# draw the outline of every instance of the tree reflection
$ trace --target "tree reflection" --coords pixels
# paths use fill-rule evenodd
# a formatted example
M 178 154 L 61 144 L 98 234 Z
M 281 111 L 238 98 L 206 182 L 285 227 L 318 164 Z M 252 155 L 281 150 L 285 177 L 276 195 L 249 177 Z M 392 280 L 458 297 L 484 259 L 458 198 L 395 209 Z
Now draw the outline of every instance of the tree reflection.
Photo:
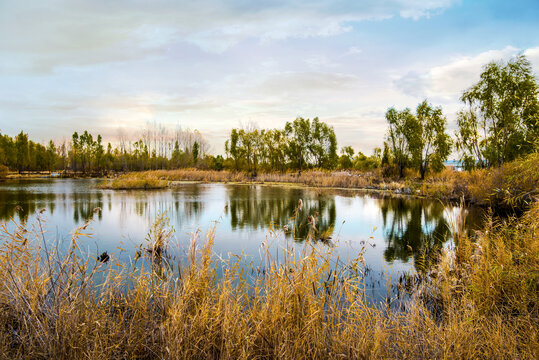
M 28 216 L 43 208 L 47 208 L 52 213 L 54 210 L 54 205 L 56 198 L 56 194 L 52 193 L 34 192 L 16 189 L 16 191 L 9 190 L 7 191 L 0 190 L 0 221 L 6 221 L 17 216 L 22 223 L 28 221 Z
M 103 208 L 103 193 L 99 192 L 91 193 L 92 192 L 84 193 L 72 192 L 73 202 L 73 219 L 76 224 L 82 221 L 86 221 L 90 219 L 94 216 L 94 210 L 97 208 Z M 97 211 L 97 215 L 100 221 L 102 218 L 102 211 Z
M 384 198 L 381 202 L 381 209 L 384 226 L 384 234 L 387 245 L 384 255 L 386 261 L 392 261 L 396 259 L 406 262 L 412 257 L 417 270 L 427 269 L 435 259 L 443 245 L 450 235 L 449 225 L 444 217 L 444 206 L 440 203 L 430 201 L 406 198 Z
M 272 226 L 277 229 L 285 229 L 285 234 L 297 241 L 303 241 L 311 234 L 312 238 L 317 239 L 330 237 L 335 225 L 336 217 L 336 207 L 334 197 L 326 196 L 310 196 L 300 189 L 292 189 L 257 186 L 232 186 L 227 188 L 227 202 L 225 211 L 230 217 L 231 225 L 233 230 L 247 228 L 256 229 L 266 229 Z M 315 220 L 315 227 L 309 224 L 309 215 Z M 298 208 L 298 199 L 302 199 L 303 207 Z

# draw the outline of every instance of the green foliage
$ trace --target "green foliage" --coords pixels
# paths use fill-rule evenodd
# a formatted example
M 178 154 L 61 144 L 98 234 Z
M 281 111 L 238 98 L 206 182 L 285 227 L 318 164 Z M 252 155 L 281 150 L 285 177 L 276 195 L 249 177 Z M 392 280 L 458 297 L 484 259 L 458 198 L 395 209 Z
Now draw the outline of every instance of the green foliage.
M 288 141 L 287 154 L 294 168 L 298 169 L 300 175 L 305 165 L 309 160 L 309 148 L 311 145 L 311 139 L 312 135 L 310 131 L 310 123 L 309 119 L 298 118 L 291 122 L 287 122 L 285 126 L 285 132 Z
M 457 139 L 457 149 L 462 152 L 462 159 L 467 169 L 497 166 L 534 151 L 537 147 L 539 131 L 539 86 L 532 70 L 530 63 L 524 55 L 520 55 L 505 64 L 492 62 L 486 65 L 481 75 L 480 81 L 467 90 L 462 94 L 461 99 L 468 107 L 460 112 L 457 119 L 458 129 L 456 133 Z
M 404 174 L 404 168 L 408 165 L 410 158 L 408 140 L 411 136 L 411 132 L 413 132 L 413 128 L 416 124 L 414 117 L 409 108 L 399 111 L 392 107 L 393 108 L 388 109 L 385 116 L 389 125 L 388 134 L 388 141 L 391 148 L 394 162 L 398 169 L 399 175 L 402 178 Z
M 193 157 L 193 161 L 195 165 L 197 164 L 199 155 L 199 147 L 198 142 L 195 141 L 193 145 L 192 155 Z
M 205 141 L 197 131 L 192 132 L 188 130 L 179 132 L 184 138 L 171 141 L 162 134 L 151 136 L 145 135 L 134 142 L 127 143 L 121 137 L 119 147 L 114 148 L 111 143 L 107 143 L 106 152 L 100 133 L 95 137 L 86 130 L 80 134 L 74 131 L 70 142 L 55 144 L 51 139 L 46 146 L 29 140 L 28 135 L 22 132 L 14 138 L 0 134 L 0 164 L 4 165 L 9 169 L 22 171 L 52 171 L 63 170 L 81 174 L 101 175 L 109 171 L 141 171 L 153 169 L 163 169 L 193 166 L 199 163 L 202 167 L 206 167 Z M 180 142 L 184 145 L 183 150 Z
M 287 169 L 296 169 L 300 172 L 307 168 L 332 169 L 338 166 L 337 141 L 333 128 L 316 118 L 311 121 L 309 119 L 297 118 L 292 122 L 288 122 L 283 130 L 279 129 L 232 129 L 230 137 L 225 143 L 225 151 L 230 160 L 223 163 L 234 163 L 234 170 L 245 170 L 255 175 L 260 168 L 266 171 L 279 171 L 283 172 Z
M 342 148 L 341 152 L 342 154 L 339 159 L 339 168 L 344 169 L 350 169 L 353 167 L 353 163 L 352 163 L 354 155 L 354 151 L 352 147 L 351 146 L 347 146 L 343 148 Z
M 409 148 L 414 166 L 419 168 L 421 179 L 425 179 L 425 174 L 428 169 L 436 171 L 441 171 L 444 167 L 443 163 L 447 158 L 451 151 L 451 140 L 446 131 L 447 120 L 443 115 L 441 107 L 434 108 L 425 100 L 417 106 L 416 115 L 412 120 L 412 125 L 409 134 Z
M 443 115 L 441 107 L 434 107 L 425 100 L 418 105 L 415 116 L 408 108 L 400 111 L 390 108 L 386 113 L 386 119 L 389 123 L 388 140 L 389 145 L 385 145 L 384 154 L 382 164 L 389 164 L 389 147 L 390 145 L 394 163 L 397 167 L 400 177 L 403 176 L 405 167 L 417 168 L 423 180 L 428 169 L 439 171 L 443 169 L 443 163 L 449 155 L 451 150 L 451 140 L 446 131 L 446 119 Z

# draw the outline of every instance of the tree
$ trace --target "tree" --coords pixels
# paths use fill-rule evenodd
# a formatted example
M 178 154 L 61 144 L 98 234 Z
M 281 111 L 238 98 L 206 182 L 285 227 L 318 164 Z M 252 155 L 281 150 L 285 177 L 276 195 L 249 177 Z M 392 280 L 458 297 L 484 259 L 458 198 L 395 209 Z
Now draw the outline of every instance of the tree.
M 336 167 L 338 158 L 337 151 L 337 140 L 333 128 L 322 122 L 317 117 L 312 120 L 310 131 L 311 136 L 310 138 L 309 151 L 313 158 L 314 158 L 315 164 L 318 168 L 332 168 Z
M 408 108 L 401 111 L 398 111 L 392 107 L 386 113 L 385 117 L 389 124 L 388 137 L 388 141 L 391 147 L 392 152 L 395 164 L 397 167 L 399 175 L 402 178 L 404 174 L 404 167 L 409 163 L 408 140 L 411 136 L 410 132 L 412 131 L 416 120 L 414 116 Z
M 285 172 L 286 162 L 286 154 L 287 148 L 286 137 L 284 131 L 277 129 L 272 129 L 265 132 L 263 141 L 264 143 L 264 148 L 266 152 L 267 166 L 269 170 L 280 170 L 281 172 Z
M 226 152 L 230 154 L 230 156 L 234 159 L 235 171 L 239 170 L 239 163 L 241 155 L 239 147 L 238 148 L 239 136 L 238 132 L 236 129 L 232 129 L 230 137 L 230 140 L 227 140 L 225 144 L 225 148 Z
M 16 155 L 16 165 L 19 172 L 27 169 L 29 165 L 29 148 L 28 135 L 21 131 L 16 137 L 15 141 Z
M 199 153 L 199 145 L 197 141 L 195 141 L 193 145 L 192 153 L 193 159 L 194 164 L 196 165 L 198 161 Z
M 347 147 L 343 147 L 341 151 L 342 155 L 339 159 L 339 167 L 343 169 L 351 169 L 353 166 L 354 149 L 350 146 L 345 146 Z
M 47 162 L 46 166 L 49 171 L 55 170 L 54 169 L 54 168 L 56 164 L 56 157 L 57 159 L 56 151 L 56 147 L 53 141 L 51 140 L 50 139 L 47 149 Z
M 73 171 L 77 171 L 77 164 L 80 150 L 79 147 L 79 136 L 77 132 L 74 132 L 72 136 L 72 148 L 71 152 L 72 162 L 72 169 Z
M 285 126 L 285 132 L 288 142 L 287 153 L 293 164 L 298 170 L 300 176 L 303 168 L 308 161 L 310 153 L 309 152 L 309 146 L 311 142 L 310 121 L 309 119 L 305 119 L 298 117 L 292 122 L 287 122 Z
M 102 144 L 102 138 L 100 134 L 97 134 L 97 139 L 94 145 L 94 151 L 95 165 L 97 170 L 101 170 L 103 155 L 104 157 L 104 148 Z
M 443 169 L 443 163 L 447 158 L 451 151 L 451 140 L 446 131 L 447 120 L 443 115 L 441 107 L 434 108 L 425 100 L 417 106 L 416 116 L 410 117 L 407 125 L 409 130 L 406 133 L 409 150 L 413 163 L 418 167 L 422 181 L 428 168 L 438 171 Z
M 461 100 L 469 107 L 459 113 L 457 121 L 458 126 L 456 148 L 463 153 L 462 159 L 468 169 L 476 167 L 497 166 L 533 151 L 537 146 L 539 131 L 539 87 L 531 67 L 530 63 L 524 55 L 519 55 L 505 64 L 493 62 L 486 65 L 480 77 L 479 81 L 462 94 Z

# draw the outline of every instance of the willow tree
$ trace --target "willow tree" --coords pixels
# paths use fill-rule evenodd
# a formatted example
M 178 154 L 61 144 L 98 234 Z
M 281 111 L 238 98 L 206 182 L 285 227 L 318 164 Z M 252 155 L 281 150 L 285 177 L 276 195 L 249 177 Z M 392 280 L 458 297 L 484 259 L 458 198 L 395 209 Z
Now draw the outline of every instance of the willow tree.
M 287 154 L 293 165 L 297 168 L 300 176 L 302 170 L 308 161 L 310 156 L 309 147 L 311 143 L 312 136 L 310 126 L 310 120 L 299 117 L 292 122 L 287 122 L 285 126 L 285 132 L 288 141 Z
M 444 168 L 443 162 L 447 159 L 451 151 L 451 140 L 446 131 L 447 120 L 443 114 L 441 107 L 434 107 L 425 100 L 416 108 L 416 115 L 410 118 L 407 125 L 409 128 L 406 134 L 408 138 L 408 147 L 412 159 L 412 163 L 417 167 L 420 173 L 421 179 L 425 179 L 425 174 L 428 169 L 438 171 Z
M 311 134 L 310 138 L 309 151 L 313 158 L 316 166 L 319 168 L 326 168 L 331 169 L 336 167 L 338 162 L 337 147 L 337 142 L 335 133 L 333 128 L 315 117 L 311 122 L 310 133 Z
M 403 110 L 399 111 L 392 107 L 393 108 L 388 109 L 385 116 L 389 126 L 387 137 L 388 142 L 391 148 L 394 162 L 397 167 L 399 173 L 399 177 L 403 177 L 404 173 L 404 169 L 410 161 L 410 157 L 408 141 L 411 137 L 410 132 L 415 130 L 413 130 L 416 120 L 410 109 L 407 108 Z
M 457 121 L 458 126 L 456 148 L 463 153 L 462 159 L 468 169 L 475 167 L 499 166 L 520 156 L 534 151 L 537 147 L 539 131 L 539 88 L 530 63 L 524 55 L 519 55 L 505 64 L 500 62 L 493 62 L 486 65 L 480 77 L 479 81 L 462 94 L 461 99 L 468 107 L 459 113 Z

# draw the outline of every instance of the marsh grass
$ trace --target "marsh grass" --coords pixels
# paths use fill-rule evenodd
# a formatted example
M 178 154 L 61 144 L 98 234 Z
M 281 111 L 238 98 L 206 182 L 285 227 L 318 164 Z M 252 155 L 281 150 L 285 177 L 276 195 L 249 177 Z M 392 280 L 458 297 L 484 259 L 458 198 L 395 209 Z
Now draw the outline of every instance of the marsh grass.
M 325 171 L 311 170 L 305 171 L 299 176 L 294 172 L 259 173 L 255 179 L 246 173 L 239 172 L 192 169 L 162 170 L 130 173 L 113 180 L 103 183 L 101 187 L 115 189 L 148 189 L 174 186 L 187 181 L 203 182 L 246 183 L 296 185 L 312 187 L 320 189 L 331 188 L 359 189 L 427 197 L 448 201 L 459 202 L 462 198 L 468 204 L 491 207 L 499 211 L 509 210 L 521 212 L 529 207 L 535 197 L 539 196 L 539 153 L 533 153 L 524 158 L 505 164 L 498 168 L 481 169 L 470 172 L 462 172 L 446 169 L 439 173 L 429 174 L 425 180 L 421 181 L 417 172 L 407 169 L 403 179 L 387 178 L 382 175 L 383 171 L 379 169 L 368 172 L 346 171 Z
M 169 183 L 168 181 L 150 175 L 145 173 L 133 173 L 129 174 L 123 175 L 111 180 L 105 180 L 97 186 L 103 189 L 123 190 L 136 189 L 150 190 L 151 189 L 160 189 L 167 188 Z
M 162 214 L 147 235 L 147 242 L 132 264 L 119 264 L 112 253 L 108 262 L 102 262 L 96 255 L 85 255 L 80 246 L 82 238 L 88 236 L 88 223 L 75 230 L 65 251 L 49 245 L 40 225 L 32 227 L 14 222 L 1 228 L 0 269 L 0 357 L 8 359 L 309 359 L 441 359 L 450 358 L 511 359 L 536 359 L 539 351 L 537 334 L 539 313 L 539 205 L 535 204 L 522 218 L 499 222 L 491 220 L 477 237 L 459 236 L 454 247 L 441 254 L 439 264 L 417 290 L 404 311 L 394 311 L 383 304 L 375 305 L 364 296 L 362 279 L 365 269 L 361 256 L 342 267 L 332 260 L 332 249 L 321 250 L 308 240 L 299 253 L 287 245 L 272 252 L 268 246 L 262 252 L 258 276 L 249 278 L 241 264 L 241 255 L 222 262 L 211 254 L 216 235 L 211 229 L 202 240 L 195 232 L 185 260 L 175 266 L 156 268 L 153 264 L 167 256 L 167 248 L 172 232 Z
M 530 207 L 534 200 L 539 194 L 539 153 L 532 153 L 522 159 L 507 163 L 497 168 L 475 170 L 471 172 L 458 172 L 447 169 L 426 179 L 421 185 L 420 193 L 425 196 L 453 200 L 465 199 L 467 203 L 491 207 L 497 210 L 514 210 L 521 211 Z

